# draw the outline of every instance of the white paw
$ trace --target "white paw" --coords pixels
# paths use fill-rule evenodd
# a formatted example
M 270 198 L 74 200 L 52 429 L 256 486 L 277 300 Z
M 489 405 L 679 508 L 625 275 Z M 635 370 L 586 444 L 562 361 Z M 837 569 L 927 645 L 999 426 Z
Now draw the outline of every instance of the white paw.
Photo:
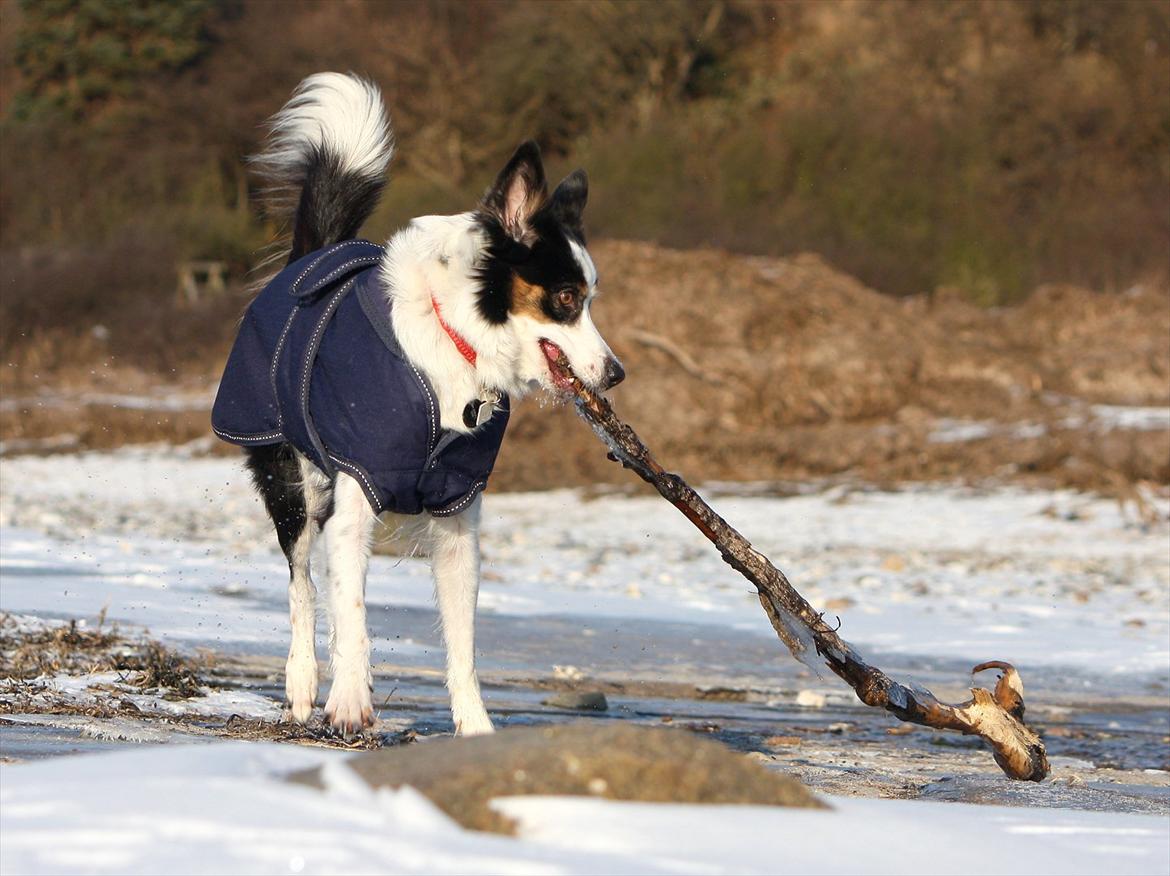
M 370 681 L 368 672 L 343 672 L 336 675 L 331 686 L 329 697 L 325 707 L 325 716 L 334 730 L 347 736 L 359 733 L 365 728 L 373 725 L 374 719 L 372 706 Z
M 467 736 L 489 734 L 495 732 L 491 721 L 481 704 L 477 709 L 471 709 L 465 710 L 453 709 L 453 714 L 456 735 Z
M 310 652 L 290 653 L 286 665 L 286 705 L 283 718 L 303 724 L 309 720 L 318 692 L 318 673 L 315 655 Z

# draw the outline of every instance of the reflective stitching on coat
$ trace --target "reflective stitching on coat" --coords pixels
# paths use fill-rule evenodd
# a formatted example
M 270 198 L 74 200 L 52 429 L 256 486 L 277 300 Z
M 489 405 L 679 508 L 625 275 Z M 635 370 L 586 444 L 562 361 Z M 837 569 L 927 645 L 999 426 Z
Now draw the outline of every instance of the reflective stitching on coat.
M 301 387 L 300 416 L 308 431 L 308 435 L 311 443 L 323 457 L 323 461 L 329 456 L 319 435 L 308 409 L 308 397 L 312 367 L 315 362 L 321 336 L 334 314 L 340 301 L 356 281 L 355 277 L 338 289 L 327 302 L 305 350 Z
M 481 480 L 475 483 L 464 498 L 458 502 L 439 510 L 430 512 L 432 516 L 441 517 L 450 516 L 460 511 L 477 497 L 480 491 L 486 487 L 486 481 Z
M 375 506 L 375 511 L 380 514 L 383 509 L 380 503 L 376 502 L 377 491 L 367 478 L 365 473 L 361 468 L 350 462 L 338 457 L 331 453 L 328 453 L 329 458 L 339 465 L 358 477 L 364 486 L 368 497 Z
M 270 379 L 273 397 L 278 396 L 276 387 L 277 379 L 276 375 L 278 362 L 286 340 L 298 310 L 294 308 L 290 313 L 274 351 L 270 371 Z M 277 412 L 278 426 L 283 430 L 284 421 L 283 412 L 277 405 Z
M 348 269 L 355 265 L 367 265 L 376 264 L 381 258 L 372 260 L 369 256 L 351 260 L 344 263 L 319 280 L 315 280 L 312 285 L 319 288 L 323 288 L 327 286 L 335 279 L 344 275 Z
M 356 278 L 350 280 L 335 293 L 325 307 L 307 347 L 304 364 L 302 371 L 301 400 L 302 414 L 308 422 L 307 399 L 312 369 L 315 360 L 320 338 L 325 328 L 330 321 L 342 296 L 353 286 Z
M 304 279 L 322 260 L 353 242 L 354 241 L 345 241 L 334 246 L 323 252 L 307 266 L 296 279 L 290 288 L 290 291 L 295 294 Z
M 221 430 L 213 426 L 213 431 L 218 435 L 226 439 L 233 441 L 265 441 L 277 438 L 284 438 L 283 432 L 279 431 L 257 435 L 238 435 Z

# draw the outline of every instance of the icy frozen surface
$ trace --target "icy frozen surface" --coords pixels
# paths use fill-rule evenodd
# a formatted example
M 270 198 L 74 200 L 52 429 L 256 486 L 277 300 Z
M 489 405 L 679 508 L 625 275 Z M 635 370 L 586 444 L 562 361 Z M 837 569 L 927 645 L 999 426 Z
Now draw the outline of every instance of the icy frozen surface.
M 993 658 L 1096 675 L 1166 680 L 1170 673 L 1170 531 L 1164 523 L 1147 526 L 1115 502 L 1064 492 L 913 487 L 900 492 L 829 492 L 786 498 L 720 496 L 714 506 L 779 567 L 814 606 L 842 619 L 842 636 L 868 652 L 931 656 L 972 664 Z M 109 617 L 148 626 L 155 635 L 214 644 L 284 642 L 286 567 L 238 460 L 190 458 L 168 450 L 139 449 L 112 453 L 4 460 L 0 518 L 0 609 L 70 616 L 93 614 L 108 605 Z M 762 636 L 773 636 L 750 585 L 729 568 L 676 510 L 655 496 L 583 498 L 579 492 L 561 490 L 526 494 L 490 494 L 485 498 L 481 610 L 507 616 L 566 615 L 695 622 Z M 375 606 L 429 608 L 432 590 L 427 564 L 419 558 L 377 557 L 371 570 L 368 600 Z

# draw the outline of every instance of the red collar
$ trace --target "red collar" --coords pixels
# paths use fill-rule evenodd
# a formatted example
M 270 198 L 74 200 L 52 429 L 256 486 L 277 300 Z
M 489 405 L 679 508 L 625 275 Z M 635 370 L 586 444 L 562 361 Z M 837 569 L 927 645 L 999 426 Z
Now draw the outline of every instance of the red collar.
M 463 337 L 446 323 L 442 317 L 438 303 L 432 294 L 431 300 L 437 320 L 466 361 L 474 368 L 476 365 L 477 353 Z

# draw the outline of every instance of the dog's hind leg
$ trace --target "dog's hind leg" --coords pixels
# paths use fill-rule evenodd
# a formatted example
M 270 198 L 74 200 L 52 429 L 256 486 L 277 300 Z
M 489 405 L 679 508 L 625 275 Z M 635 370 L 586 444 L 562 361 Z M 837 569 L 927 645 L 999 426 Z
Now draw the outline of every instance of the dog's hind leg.
M 345 473 L 338 473 L 334 486 L 332 512 L 323 526 L 328 562 L 329 602 L 331 629 L 330 643 L 333 679 L 324 713 L 335 729 L 346 734 L 354 733 L 373 723 L 370 653 L 364 598 L 366 577 L 371 549 L 375 514 L 358 482 Z
M 455 516 L 431 518 L 427 532 L 437 600 L 439 606 L 447 655 L 447 681 L 456 733 L 466 735 L 489 733 L 494 729 L 484 706 L 475 667 L 474 629 L 480 572 L 480 557 L 478 533 L 481 502 L 478 496 L 468 509 Z
M 307 723 L 318 693 L 318 674 L 315 635 L 316 619 L 315 588 L 310 575 L 309 560 L 317 523 L 309 519 L 293 547 L 290 559 L 289 608 L 291 632 L 290 648 L 286 663 L 285 686 L 287 704 L 285 718 L 300 723 Z
M 310 559 L 313 545 L 332 503 L 332 485 L 329 478 L 301 455 L 297 453 L 306 513 L 306 525 L 294 545 L 290 565 L 289 605 L 292 636 L 286 667 L 286 696 L 289 702 L 289 717 L 299 723 L 305 723 L 309 718 L 318 693 L 318 666 L 316 656 L 316 591 L 310 570 Z
M 318 529 L 317 519 L 328 502 L 328 494 L 319 482 L 311 477 L 305 470 L 313 468 L 302 461 L 289 444 L 281 444 L 247 449 L 247 465 L 275 526 L 279 542 L 288 562 L 290 574 L 289 603 L 291 638 L 285 677 L 286 701 L 284 717 L 304 724 L 310 716 L 318 689 L 318 675 L 315 648 L 315 591 L 310 572 L 310 556 L 314 537 Z

